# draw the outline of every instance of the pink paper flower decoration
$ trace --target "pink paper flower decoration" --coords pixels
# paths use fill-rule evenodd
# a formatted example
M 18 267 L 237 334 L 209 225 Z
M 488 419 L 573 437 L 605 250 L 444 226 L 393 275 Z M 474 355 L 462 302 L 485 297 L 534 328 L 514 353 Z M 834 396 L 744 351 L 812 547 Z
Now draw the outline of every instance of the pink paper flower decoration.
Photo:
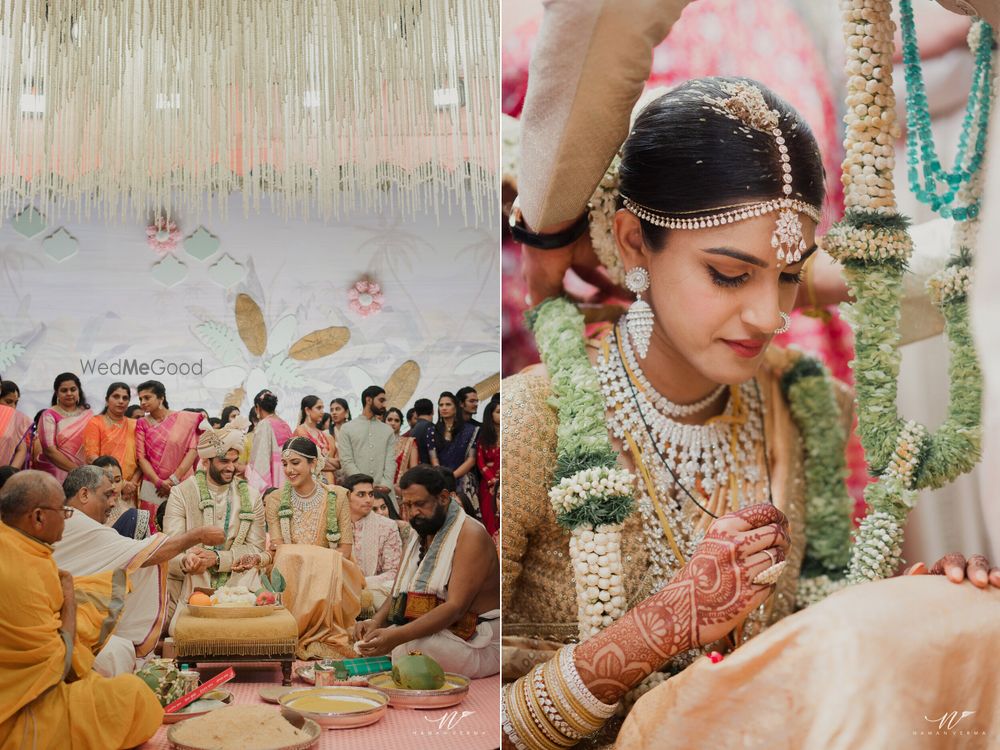
M 348 291 L 349 307 L 356 313 L 362 317 L 366 317 L 379 313 L 383 307 L 384 298 L 378 283 L 363 279 L 354 284 Z
M 160 217 L 146 229 L 148 246 L 162 256 L 172 251 L 176 248 L 181 235 L 180 231 L 175 223 L 164 218 Z

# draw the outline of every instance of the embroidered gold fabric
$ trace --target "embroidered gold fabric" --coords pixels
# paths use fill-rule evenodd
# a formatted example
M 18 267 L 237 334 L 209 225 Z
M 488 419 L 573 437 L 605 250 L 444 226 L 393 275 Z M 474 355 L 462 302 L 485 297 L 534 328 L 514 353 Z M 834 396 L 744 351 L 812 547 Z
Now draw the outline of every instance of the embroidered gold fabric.
M 503 538 L 503 680 L 516 680 L 536 664 L 548 659 L 561 644 L 577 640 L 575 587 L 568 556 L 568 533 L 557 524 L 547 495 L 556 459 L 557 414 L 550 402 L 552 395 L 545 369 L 540 366 L 506 379 L 502 387 L 502 458 L 505 469 L 501 478 Z M 792 540 L 787 567 L 775 593 L 766 603 L 763 624 L 749 627 L 751 636 L 794 611 L 797 583 L 805 548 L 805 509 L 802 441 L 780 388 L 780 377 L 801 354 L 771 347 L 757 377 L 765 407 L 765 426 L 774 504 L 788 516 Z M 641 516 L 637 512 L 628 518 L 623 529 L 623 562 L 629 608 L 651 593 Z M 842 414 L 849 428 L 851 417 L 849 392 L 842 387 L 837 390 Z M 692 503 L 688 505 L 693 517 L 703 515 Z

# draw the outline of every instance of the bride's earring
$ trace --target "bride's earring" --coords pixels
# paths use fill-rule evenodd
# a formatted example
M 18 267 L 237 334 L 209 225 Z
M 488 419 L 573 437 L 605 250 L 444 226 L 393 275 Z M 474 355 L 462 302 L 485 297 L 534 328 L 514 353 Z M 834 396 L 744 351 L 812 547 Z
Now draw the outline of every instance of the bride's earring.
M 782 326 L 774 331 L 774 334 L 777 335 L 782 334 L 788 331 L 790 327 L 790 316 L 783 312 L 778 312 L 783 322 Z
M 636 300 L 630 307 L 626 315 L 625 324 L 626 329 L 639 357 L 645 359 L 648 352 L 649 343 L 653 327 L 654 314 L 649 304 L 641 299 L 641 294 L 649 288 L 650 282 L 648 271 L 642 267 L 636 267 L 627 272 L 625 279 L 625 285 L 632 292 L 636 294 Z

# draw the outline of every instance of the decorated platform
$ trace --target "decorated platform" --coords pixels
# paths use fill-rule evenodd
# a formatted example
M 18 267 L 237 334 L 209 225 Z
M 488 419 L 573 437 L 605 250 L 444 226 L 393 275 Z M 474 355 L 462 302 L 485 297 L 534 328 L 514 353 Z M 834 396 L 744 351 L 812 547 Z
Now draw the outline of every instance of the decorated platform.
M 419 710 L 390 707 L 384 719 L 373 725 L 354 729 L 326 730 L 315 747 L 319 750 L 349 747 L 353 750 L 381 749 L 388 750 L 447 750 L 451 748 L 466 750 L 484 750 L 500 746 L 499 712 L 500 676 L 472 681 L 467 698 L 460 705 L 445 709 Z M 237 677 L 226 684 L 226 689 L 234 694 L 234 704 L 254 704 L 267 705 L 259 696 L 260 689 L 266 685 L 280 686 L 282 681 L 281 668 L 277 663 L 236 665 Z M 141 746 L 141 750 L 170 750 L 171 744 L 167 738 L 168 726 L 164 726 L 147 742 Z M 204 681 L 223 669 L 223 665 L 199 664 L 198 669 Z M 292 686 L 308 687 L 309 683 L 296 676 Z M 296 662 L 293 672 L 297 673 L 300 667 L 308 666 L 310 662 Z

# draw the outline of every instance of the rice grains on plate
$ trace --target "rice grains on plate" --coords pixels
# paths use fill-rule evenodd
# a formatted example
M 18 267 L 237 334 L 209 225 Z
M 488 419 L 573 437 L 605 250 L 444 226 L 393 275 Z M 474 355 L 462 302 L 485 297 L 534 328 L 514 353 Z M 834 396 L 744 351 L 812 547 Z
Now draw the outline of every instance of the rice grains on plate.
M 295 727 L 283 718 L 278 710 L 259 705 L 237 705 L 216 710 L 204 716 L 185 721 L 175 726 L 172 739 L 187 746 L 212 750 L 267 750 L 303 742 L 309 739 L 309 734 Z

